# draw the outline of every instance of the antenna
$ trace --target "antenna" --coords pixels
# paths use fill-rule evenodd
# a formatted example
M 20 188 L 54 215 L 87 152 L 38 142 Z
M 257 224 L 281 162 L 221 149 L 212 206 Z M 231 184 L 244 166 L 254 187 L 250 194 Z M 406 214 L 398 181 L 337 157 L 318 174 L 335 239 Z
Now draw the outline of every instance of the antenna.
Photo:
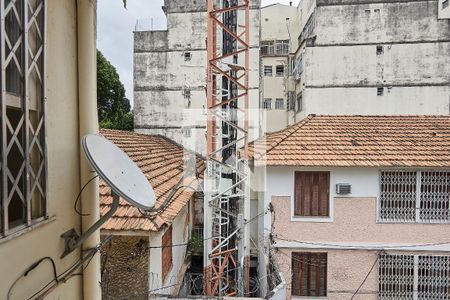
M 86 157 L 91 165 L 100 177 L 111 187 L 113 199 L 113 202 L 110 210 L 83 234 L 79 236 L 74 228 L 71 229 L 61 235 L 65 242 L 65 250 L 61 257 L 62 258 L 69 254 L 84 243 L 86 239 L 102 226 L 108 219 L 112 217 L 119 205 L 120 196 L 132 205 L 144 210 L 151 210 L 155 204 L 155 194 L 150 184 L 145 176 L 139 168 L 121 149 L 105 138 L 99 135 L 91 134 L 83 136 L 82 145 Z

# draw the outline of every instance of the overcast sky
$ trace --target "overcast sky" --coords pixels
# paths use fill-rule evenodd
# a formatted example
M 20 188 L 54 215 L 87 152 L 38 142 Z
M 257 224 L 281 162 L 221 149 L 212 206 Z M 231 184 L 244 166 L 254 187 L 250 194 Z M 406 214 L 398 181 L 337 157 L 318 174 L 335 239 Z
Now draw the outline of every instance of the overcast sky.
M 133 37 L 132 33 L 138 21 L 140 27 L 147 29 L 165 29 L 165 16 L 161 8 L 163 4 L 163 0 L 127 0 L 127 9 L 124 9 L 122 0 L 98 0 L 98 17 L 97 21 L 98 31 L 97 36 L 98 48 L 105 56 L 117 69 L 121 80 L 124 84 L 128 98 L 133 102 Z M 290 0 L 262 0 L 262 6 L 274 3 L 279 3 L 288 4 Z M 293 0 L 294 5 L 297 5 L 298 0 Z

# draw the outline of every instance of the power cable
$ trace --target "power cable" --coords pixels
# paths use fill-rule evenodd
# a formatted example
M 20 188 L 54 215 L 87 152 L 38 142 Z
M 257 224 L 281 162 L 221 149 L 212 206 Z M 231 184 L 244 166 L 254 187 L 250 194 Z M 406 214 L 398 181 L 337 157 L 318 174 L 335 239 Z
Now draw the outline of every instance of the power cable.
M 89 184 L 90 183 L 100 175 L 95 175 L 95 176 L 88 180 L 81 189 L 78 194 L 75 201 L 74 205 L 74 209 L 77 214 L 84 217 L 85 216 L 90 216 L 90 214 L 84 214 L 80 211 L 79 211 L 77 206 L 80 199 L 81 195 L 84 190 Z
M 384 251 L 382 250 L 378 252 L 377 255 L 376 259 L 373 264 L 369 271 L 362 282 L 361 283 L 358 288 L 354 293 L 350 299 L 351 300 L 355 299 L 354 298 L 358 293 L 364 284 L 365 283 L 372 272 L 375 266 L 379 260 L 379 255 Z

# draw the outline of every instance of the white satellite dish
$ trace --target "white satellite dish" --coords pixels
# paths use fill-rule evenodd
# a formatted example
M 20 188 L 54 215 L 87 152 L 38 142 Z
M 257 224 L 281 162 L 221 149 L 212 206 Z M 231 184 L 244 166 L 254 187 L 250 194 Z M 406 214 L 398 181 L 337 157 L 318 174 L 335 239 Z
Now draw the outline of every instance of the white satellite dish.
M 110 210 L 106 213 L 92 226 L 80 236 L 77 233 L 73 228 L 62 234 L 61 236 L 65 241 L 65 250 L 61 257 L 64 257 L 83 244 L 86 239 L 97 230 L 110 218 L 111 218 L 119 206 L 119 201 L 120 197 L 138 208 L 149 211 L 153 209 L 156 201 L 156 196 L 150 184 L 140 169 L 121 149 L 105 138 L 99 135 L 89 134 L 83 137 L 82 142 L 82 146 L 88 160 L 99 176 L 111 187 L 113 200 Z
M 144 210 L 148 210 L 154 208 L 156 196 L 153 190 L 147 179 L 138 166 L 119 148 L 114 144 L 102 136 L 93 134 L 90 134 L 83 137 L 82 142 L 83 149 L 91 165 L 102 179 L 108 184 L 115 193 L 130 203 L 139 208 Z

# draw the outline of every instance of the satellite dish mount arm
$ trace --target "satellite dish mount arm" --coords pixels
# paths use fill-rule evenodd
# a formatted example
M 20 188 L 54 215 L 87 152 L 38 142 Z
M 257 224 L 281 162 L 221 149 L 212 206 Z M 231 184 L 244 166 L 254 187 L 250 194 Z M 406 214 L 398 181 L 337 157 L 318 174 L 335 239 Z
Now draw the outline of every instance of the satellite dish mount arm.
M 60 258 L 63 258 L 72 252 L 77 248 L 81 246 L 94 232 L 100 229 L 100 228 L 106 221 L 112 217 L 117 210 L 119 206 L 119 201 L 120 197 L 112 191 L 112 195 L 113 201 L 110 210 L 85 232 L 80 236 L 79 236 L 74 228 L 71 229 L 61 235 L 65 242 L 65 248 L 64 252 Z

